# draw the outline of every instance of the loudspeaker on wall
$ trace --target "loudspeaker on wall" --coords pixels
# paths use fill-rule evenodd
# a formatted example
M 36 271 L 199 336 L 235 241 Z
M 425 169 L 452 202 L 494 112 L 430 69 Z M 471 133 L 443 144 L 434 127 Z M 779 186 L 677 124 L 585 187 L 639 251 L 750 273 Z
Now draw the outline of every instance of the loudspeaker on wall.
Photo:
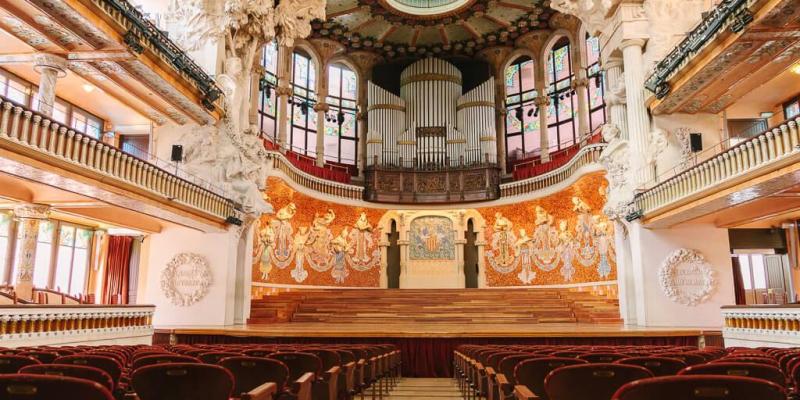
M 700 133 L 690 133 L 690 148 L 692 152 L 698 152 L 703 150 L 702 137 Z
M 171 161 L 176 162 L 181 162 L 182 160 L 183 150 L 182 145 L 174 145 L 172 146 L 171 155 Z

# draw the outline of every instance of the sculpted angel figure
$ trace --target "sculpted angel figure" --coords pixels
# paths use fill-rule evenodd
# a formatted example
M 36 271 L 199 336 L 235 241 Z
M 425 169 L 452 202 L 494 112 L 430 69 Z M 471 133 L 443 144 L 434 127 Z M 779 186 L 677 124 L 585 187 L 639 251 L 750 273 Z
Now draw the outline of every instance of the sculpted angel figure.
M 314 230 L 323 230 L 329 226 L 332 223 L 336 216 L 332 209 L 328 209 L 326 213 L 322 215 L 316 212 L 312 223 Z
M 513 227 L 513 223 L 502 215 L 499 211 L 495 215 L 494 231 L 503 232 L 510 231 Z
M 262 251 L 260 257 L 259 270 L 261 273 L 261 280 L 267 280 L 272 268 L 271 255 L 274 250 L 275 240 L 275 234 L 274 230 L 270 224 L 267 224 L 266 227 L 261 230 L 259 234 L 259 239 L 262 246 Z
M 361 212 L 361 213 L 358 219 L 355 223 L 355 228 L 361 231 L 371 232 L 372 231 L 372 227 L 368 220 L 365 212 Z
M 540 206 L 535 206 L 535 222 L 536 226 L 545 224 L 552 225 L 554 220 L 553 216 L 548 213 L 545 209 Z
M 525 229 L 519 229 L 519 237 L 514 245 L 514 250 L 517 257 L 519 257 L 521 266 L 521 270 L 517 276 L 525 285 L 530 284 L 536 276 L 536 274 L 532 269 L 532 261 L 533 251 L 532 240 L 528 235 Z
M 281 208 L 276 214 L 276 218 L 281 221 L 287 221 L 292 219 L 295 214 L 297 209 L 295 203 L 292 202 Z
M 575 268 L 573 264 L 574 251 L 576 245 L 573 234 L 568 230 L 568 222 L 565 220 L 559 220 L 559 248 L 563 264 L 561 270 L 561 274 L 565 282 L 570 282 L 575 272 Z
M 349 273 L 348 272 L 345 265 L 346 253 L 349 247 L 348 237 L 349 233 L 348 227 L 344 227 L 338 236 L 335 237 L 331 242 L 334 254 L 333 268 L 331 274 L 336 283 L 343 283 Z
M 299 283 L 303 282 L 307 277 L 308 273 L 304 268 L 306 243 L 307 244 L 310 234 L 308 227 L 301 227 L 298 231 L 294 238 L 293 243 L 295 254 L 295 267 L 291 272 L 291 276 Z
M 589 213 L 592 211 L 591 210 L 589 206 L 585 201 L 580 198 L 576 196 L 573 196 L 571 200 L 572 200 L 573 206 L 573 211 L 577 212 L 578 213 Z

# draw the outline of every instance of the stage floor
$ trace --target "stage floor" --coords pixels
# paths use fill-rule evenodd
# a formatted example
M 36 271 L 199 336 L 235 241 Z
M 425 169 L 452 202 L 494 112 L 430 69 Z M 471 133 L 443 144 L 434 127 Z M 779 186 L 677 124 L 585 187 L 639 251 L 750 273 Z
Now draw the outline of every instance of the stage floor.
M 287 338 L 293 337 L 314 338 L 408 338 L 412 337 L 419 338 L 593 338 L 650 337 L 721 337 L 721 328 L 702 328 L 640 327 L 617 324 L 560 323 L 524 324 L 451 324 L 447 323 L 385 324 L 340 324 L 292 322 L 254 325 L 210 326 L 164 326 L 156 327 L 156 332 L 162 334 L 193 335 L 218 335 L 244 337 L 264 337 Z

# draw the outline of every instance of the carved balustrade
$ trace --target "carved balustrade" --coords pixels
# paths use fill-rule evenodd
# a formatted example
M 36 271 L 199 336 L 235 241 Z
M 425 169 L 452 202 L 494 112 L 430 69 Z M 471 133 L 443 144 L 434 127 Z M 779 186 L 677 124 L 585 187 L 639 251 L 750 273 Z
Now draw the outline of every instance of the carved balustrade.
M 108 178 L 124 188 L 130 185 L 154 196 L 158 200 L 169 203 L 175 202 L 222 220 L 234 214 L 234 202 L 209 189 L 172 174 L 148 162 L 133 156 L 84 134 L 75 131 L 42 115 L 0 97 L 0 147 L 51 163 L 55 159 L 65 162 L 67 167 L 78 166 L 88 172 L 101 175 L 103 180 L 109 182 Z
M 761 306 L 727 306 L 722 308 L 722 312 L 725 322 L 723 330 L 723 336 L 727 346 L 735 346 L 756 347 L 761 346 L 792 347 L 800 345 L 800 305 L 782 305 L 778 306 L 765 305 Z
M 759 169 L 769 167 L 800 152 L 800 132 L 798 128 L 800 117 L 788 121 L 759 135 L 738 144 L 704 161 L 637 195 L 635 202 L 636 207 L 643 216 L 701 193 L 706 190 L 715 188 L 746 173 Z
M 581 169 L 602 168 L 599 162 L 600 156 L 603 150 L 607 146 L 604 142 L 585 146 L 568 162 L 563 166 L 545 174 L 518 181 L 502 184 L 500 186 L 501 197 L 505 197 L 522 195 L 541 190 L 560 184 L 566 181 Z
M 5 347 L 78 343 L 106 342 L 123 343 L 148 343 L 153 333 L 152 319 L 155 307 L 151 305 L 112 306 L 100 305 L 15 305 L 0 307 L 0 343 Z
M 268 157 L 271 161 L 273 171 L 279 171 L 288 179 L 299 185 L 315 191 L 336 197 L 354 200 L 362 200 L 364 187 L 336 182 L 317 177 L 300 170 L 294 165 L 282 154 L 276 151 L 268 151 Z

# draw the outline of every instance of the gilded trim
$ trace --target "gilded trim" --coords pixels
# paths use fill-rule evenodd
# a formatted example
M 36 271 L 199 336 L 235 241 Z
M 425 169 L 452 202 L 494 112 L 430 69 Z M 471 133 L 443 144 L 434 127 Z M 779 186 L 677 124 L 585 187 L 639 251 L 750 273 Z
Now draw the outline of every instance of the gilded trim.
M 446 141 L 446 144 L 466 144 L 466 139 L 451 139 Z
M 370 105 L 368 108 L 368 112 L 374 110 L 380 110 L 384 109 L 389 110 L 393 110 L 405 112 L 406 111 L 406 107 L 401 105 L 389 104 L 373 104 L 375 105 Z
M 383 144 L 383 140 L 381 139 L 369 139 L 367 142 L 367 144 Z
M 426 74 L 422 74 L 410 76 L 406 78 L 401 81 L 401 86 L 421 81 L 445 81 L 454 83 L 460 85 L 462 84 L 462 80 L 458 76 L 443 74 L 428 73 Z
M 418 143 L 414 140 L 401 140 L 396 143 L 399 145 L 415 145 Z
M 481 138 L 480 136 L 480 141 L 483 142 L 491 142 L 496 141 L 496 137 L 492 136 L 482 136 Z
M 497 106 L 494 102 L 486 101 L 473 101 L 471 102 L 467 102 L 456 106 L 456 111 L 460 111 L 462 109 L 474 107 L 489 107 L 493 108 Z

